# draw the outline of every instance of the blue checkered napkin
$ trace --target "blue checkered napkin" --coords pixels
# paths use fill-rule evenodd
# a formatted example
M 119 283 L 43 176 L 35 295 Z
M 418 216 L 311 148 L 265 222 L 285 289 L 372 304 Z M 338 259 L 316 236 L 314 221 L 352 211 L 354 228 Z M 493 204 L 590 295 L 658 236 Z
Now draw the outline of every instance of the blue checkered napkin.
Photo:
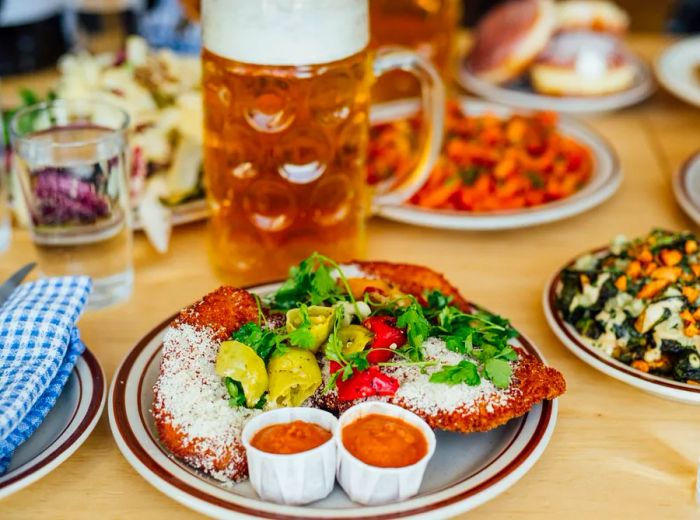
M 75 325 L 87 301 L 91 288 L 91 280 L 87 277 L 62 277 L 43 279 L 20 286 L 0 309 L 0 475 L 4 471 L 15 449 L 33 433 L 56 402 L 78 358 L 84 348 Z

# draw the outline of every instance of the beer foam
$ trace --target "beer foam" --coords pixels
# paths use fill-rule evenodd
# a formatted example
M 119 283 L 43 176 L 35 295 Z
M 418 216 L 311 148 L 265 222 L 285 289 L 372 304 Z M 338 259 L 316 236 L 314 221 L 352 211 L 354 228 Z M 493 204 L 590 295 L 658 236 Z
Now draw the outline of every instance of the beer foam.
M 202 8 L 203 39 L 206 49 L 224 58 L 246 63 L 268 65 L 309 65 L 326 63 L 343 59 L 359 52 L 367 46 L 369 41 L 368 7 L 367 0 L 204 0 Z

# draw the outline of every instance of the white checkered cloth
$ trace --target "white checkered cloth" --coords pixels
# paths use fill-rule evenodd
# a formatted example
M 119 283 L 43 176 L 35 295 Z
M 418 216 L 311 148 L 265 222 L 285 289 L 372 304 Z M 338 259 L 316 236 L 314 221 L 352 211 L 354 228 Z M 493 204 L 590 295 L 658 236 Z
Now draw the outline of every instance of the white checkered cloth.
M 76 323 L 87 301 L 92 285 L 90 277 L 59 277 L 42 279 L 21 285 L 0 308 L 0 475 L 6 470 L 15 449 L 31 435 L 41 423 L 54 405 L 71 373 L 77 359 L 85 348 L 80 338 Z

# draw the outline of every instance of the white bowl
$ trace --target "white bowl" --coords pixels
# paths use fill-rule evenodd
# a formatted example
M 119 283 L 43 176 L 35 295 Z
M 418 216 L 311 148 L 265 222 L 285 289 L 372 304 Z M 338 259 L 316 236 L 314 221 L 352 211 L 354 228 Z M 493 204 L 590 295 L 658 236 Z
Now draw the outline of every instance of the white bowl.
M 332 438 L 323 444 L 313 449 L 295 454 L 275 454 L 262 451 L 250 445 L 251 438 L 259 431 L 267 426 L 299 420 L 316 424 L 329 431 L 334 435 L 339 422 L 332 414 L 318 409 L 289 407 L 276 409 L 260 414 L 247 423 L 242 432 L 242 438 L 247 454 L 250 481 L 254 489 L 262 499 L 288 505 L 297 505 L 309 503 L 326 497 L 333 489 L 335 481 L 336 453 L 336 444 Z
M 365 402 L 352 407 L 341 415 L 335 437 L 338 448 L 337 469 L 337 479 L 352 501 L 367 505 L 382 504 L 404 500 L 418 493 L 427 466 L 435 450 L 436 442 L 434 433 L 425 421 L 413 413 L 400 407 L 382 402 Z M 378 414 L 399 418 L 416 427 L 423 433 L 428 445 L 428 450 L 424 457 L 414 464 L 398 468 L 385 468 L 368 465 L 355 457 L 345 447 L 342 440 L 343 427 L 360 418 L 372 414 Z

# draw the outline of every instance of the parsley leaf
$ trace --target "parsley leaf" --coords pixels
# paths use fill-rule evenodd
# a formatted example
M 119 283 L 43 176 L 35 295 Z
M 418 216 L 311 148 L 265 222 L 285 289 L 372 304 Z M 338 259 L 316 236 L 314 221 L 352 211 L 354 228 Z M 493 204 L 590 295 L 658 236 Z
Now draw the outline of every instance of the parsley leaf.
M 312 304 L 319 305 L 325 301 L 338 295 L 338 287 L 335 281 L 330 274 L 328 267 L 322 264 L 316 270 L 311 280 L 312 291 L 310 295 L 310 300 Z
M 288 334 L 288 338 L 291 344 L 304 349 L 309 349 L 313 347 L 315 342 L 315 338 L 311 330 L 312 324 L 309 315 L 307 305 L 302 304 L 299 308 L 302 323 L 296 328 Z
M 445 294 L 438 290 L 434 290 L 425 293 L 425 298 L 428 304 L 429 309 L 434 309 L 441 310 L 448 306 L 448 304 L 452 301 L 453 297 L 445 295 Z
M 298 266 L 291 267 L 288 278 L 272 297 L 271 302 L 274 307 L 281 310 L 287 310 L 297 307 L 302 303 L 316 305 L 341 301 L 348 301 L 356 305 L 355 300 L 350 291 L 348 283 L 339 265 L 329 258 L 314 252 L 313 254 L 298 264 Z M 335 280 L 331 273 L 335 271 L 338 275 L 339 281 Z
M 245 406 L 246 400 L 244 392 L 241 383 L 229 377 L 224 377 L 224 384 L 230 397 L 228 401 L 229 406 L 234 408 L 236 407 Z
M 507 388 L 510 384 L 512 369 L 506 360 L 495 358 L 485 360 L 484 365 L 484 373 L 487 378 L 491 380 L 496 387 L 501 388 Z
M 433 373 L 430 377 L 430 382 L 447 384 L 451 386 L 464 383 L 470 386 L 477 386 L 481 381 L 477 366 L 473 363 L 467 360 L 462 360 L 456 365 L 443 365 L 441 370 Z
M 256 322 L 249 322 L 233 333 L 232 338 L 254 349 L 259 356 L 266 362 L 270 357 L 274 351 L 278 350 L 283 351 L 284 347 L 282 343 L 283 338 L 278 335 L 272 330 L 264 330 Z
M 423 309 L 415 300 L 404 309 L 402 314 L 398 317 L 397 326 L 406 329 L 408 342 L 407 346 L 400 349 L 405 352 L 412 361 L 422 361 L 424 357 L 422 347 L 423 342 L 429 337 L 431 326 L 423 313 Z

